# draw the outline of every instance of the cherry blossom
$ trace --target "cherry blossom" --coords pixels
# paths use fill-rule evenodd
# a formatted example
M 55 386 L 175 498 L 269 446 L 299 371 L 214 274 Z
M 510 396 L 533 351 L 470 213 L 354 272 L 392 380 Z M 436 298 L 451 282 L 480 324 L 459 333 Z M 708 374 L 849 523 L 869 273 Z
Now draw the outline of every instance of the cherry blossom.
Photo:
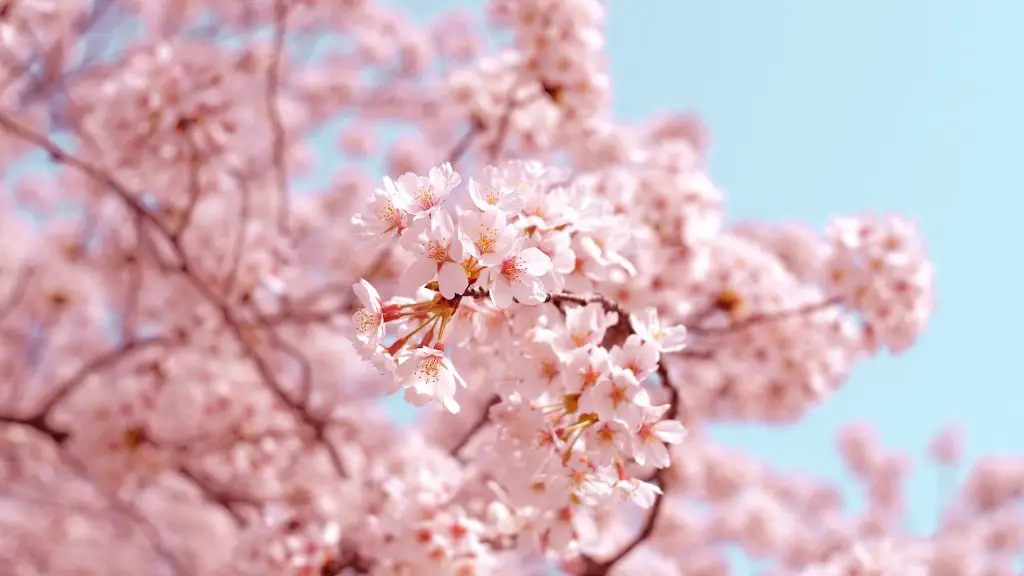
M 552 268 L 550 258 L 536 247 L 523 247 L 522 240 L 518 240 L 507 247 L 498 263 L 485 269 L 482 276 L 483 282 L 491 294 L 492 302 L 500 308 L 507 308 L 515 300 L 524 304 L 537 304 L 544 300 L 546 293 L 540 278 L 549 273 Z
M 384 335 L 384 317 L 381 299 L 375 288 L 366 279 L 360 279 L 360 282 L 353 286 L 353 291 L 358 297 L 363 306 L 354 315 L 352 325 L 354 329 L 355 341 L 359 344 L 361 349 L 372 351 L 377 349 Z
M 403 238 L 412 249 L 419 253 L 419 257 L 407 270 L 403 275 L 403 283 L 409 288 L 417 288 L 437 279 L 440 293 L 449 299 L 463 292 L 468 286 L 467 272 L 462 264 L 463 252 L 462 243 L 458 241 L 454 224 L 449 214 L 437 211 L 429 220 L 419 220 L 420 225 L 415 225 Z
M 426 177 L 416 175 L 412 173 L 407 173 L 398 178 L 396 182 L 396 193 L 394 199 L 397 207 L 411 215 L 415 219 L 427 217 L 435 213 L 441 208 L 442 204 L 451 192 L 461 181 L 460 176 L 452 171 L 452 166 L 448 163 L 430 169 Z
M 367 212 L 369 216 L 365 217 L 361 214 L 354 215 L 352 219 L 353 223 L 363 230 L 363 235 L 371 237 L 387 235 L 400 236 L 408 226 L 408 216 L 405 211 L 396 208 L 395 202 L 398 191 L 394 182 L 390 178 L 384 177 L 384 189 L 375 189 Z
M 432 348 L 420 347 L 410 352 L 398 365 L 396 372 L 397 385 L 406 390 L 406 399 L 420 405 L 436 398 L 450 413 L 457 414 L 461 408 L 454 398 L 457 384 L 466 387 L 466 382 L 457 372 L 449 359 L 445 357 L 443 351 Z
M 659 320 L 657 309 L 648 307 L 639 315 L 630 315 L 630 323 L 635 333 L 644 340 L 653 344 L 663 353 L 668 352 L 676 352 L 684 348 L 686 340 L 686 330 L 684 326 L 662 327 Z
M 485 212 L 489 211 L 516 214 L 523 210 L 525 203 L 525 198 L 520 192 L 519 186 L 534 180 L 529 178 L 513 185 L 508 185 L 500 170 L 495 167 L 489 167 L 481 176 L 479 180 L 475 179 L 471 180 L 469 186 L 469 193 L 474 205 L 480 210 Z
M 485 266 L 492 266 L 500 262 L 502 254 L 498 252 L 499 247 L 506 247 L 519 236 L 519 231 L 513 224 L 507 224 L 507 214 L 503 211 L 494 209 L 481 212 L 467 211 L 460 215 L 459 222 L 459 236 L 466 251 L 481 264 Z
M 452 12 L 429 24 L 373 0 L 180 0 L 0 1 L 0 145 L 5 173 L 0 210 L 0 574 L 259 576 L 419 575 L 724 576 L 731 573 L 727 549 L 753 558 L 767 574 L 1012 575 L 1024 546 L 1024 461 L 1018 456 L 965 457 L 965 432 L 954 425 L 938 433 L 927 450 L 938 467 L 941 497 L 936 525 L 908 530 L 906 480 L 912 472 L 910 455 L 892 452 L 868 424 L 849 425 L 836 437 L 836 452 L 863 493 L 863 507 L 846 507 L 841 486 L 782 469 L 720 443 L 716 423 L 786 426 L 828 401 L 862 365 L 882 352 L 906 352 L 926 329 L 935 305 L 935 269 L 915 221 L 903 215 L 867 213 L 834 217 L 820 230 L 805 224 L 733 223 L 706 159 L 710 132 L 693 114 L 671 113 L 625 123 L 614 115 L 604 29 L 610 13 L 599 0 L 490 0 L 481 14 Z M 407 404 L 414 421 L 396 422 L 390 410 Z

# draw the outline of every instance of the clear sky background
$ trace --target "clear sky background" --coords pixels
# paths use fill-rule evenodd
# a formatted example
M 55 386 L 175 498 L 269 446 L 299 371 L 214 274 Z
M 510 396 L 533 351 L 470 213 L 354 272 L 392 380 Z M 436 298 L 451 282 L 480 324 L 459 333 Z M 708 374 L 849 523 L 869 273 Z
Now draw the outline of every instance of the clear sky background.
M 919 220 L 937 266 L 939 308 L 930 329 L 913 351 L 897 358 L 883 357 L 862 365 L 841 391 L 796 427 L 780 429 L 730 427 L 716 430 L 723 443 L 743 448 L 785 469 L 802 469 L 850 487 L 833 447 L 833 432 L 846 421 L 866 419 L 876 423 L 884 440 L 898 449 L 921 454 L 931 434 L 953 419 L 967 425 L 969 454 L 1024 451 L 1024 427 L 1021 416 L 1024 386 L 1016 361 L 1023 339 L 1021 232 L 1024 114 L 1023 37 L 1024 3 L 1007 0 L 860 0 L 853 2 L 810 0 L 677 0 L 657 2 L 610 0 L 608 42 L 617 116 L 634 121 L 664 110 L 698 111 L 711 129 L 711 175 L 727 193 L 731 219 L 802 220 L 821 226 L 831 215 L 872 209 L 907 213 Z M 919 528 L 931 525 L 935 516 L 936 472 L 923 469 L 912 478 L 910 521 Z M 481 11 L 481 0 L 404 0 L 417 20 L 458 5 Z

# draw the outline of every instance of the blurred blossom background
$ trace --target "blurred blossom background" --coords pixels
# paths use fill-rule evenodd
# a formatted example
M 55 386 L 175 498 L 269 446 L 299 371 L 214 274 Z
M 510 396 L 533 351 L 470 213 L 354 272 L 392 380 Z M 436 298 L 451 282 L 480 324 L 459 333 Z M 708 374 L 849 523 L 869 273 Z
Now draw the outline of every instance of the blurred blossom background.
M 1024 246 L 1018 219 L 1024 207 L 1024 171 L 1019 169 L 1024 119 L 1024 78 L 1019 71 L 1024 48 L 1024 3 L 1007 0 L 922 0 L 838 2 L 815 0 L 691 0 L 647 1 L 608 0 L 607 43 L 616 117 L 639 121 L 662 111 L 692 111 L 704 121 L 710 136 L 710 176 L 727 195 L 726 209 L 730 220 L 802 221 L 820 228 L 831 216 L 869 211 L 894 212 L 916 219 L 936 266 L 938 309 L 917 345 L 894 361 L 885 354 L 857 366 L 847 384 L 795 426 L 714 426 L 715 438 L 786 470 L 803 471 L 843 487 L 854 509 L 861 498 L 836 451 L 836 432 L 852 422 L 870 422 L 882 444 L 907 453 L 917 467 L 908 485 L 908 529 L 925 532 L 935 525 L 937 509 L 954 482 L 981 453 L 1024 453 L 1024 388 L 1016 361 L 1024 318 L 1024 273 L 1014 246 Z M 295 187 L 317 190 L 337 176 L 341 146 L 358 148 L 359 142 L 345 142 L 341 123 L 325 126 L 313 141 L 316 170 Z M 950 422 L 963 426 L 965 460 L 957 470 L 937 468 L 926 460 L 932 438 Z M 423 23 L 459 8 L 481 21 L 485 0 L 385 0 Z M 410 423 L 428 408 L 415 409 L 397 396 L 388 399 L 389 411 L 398 422 Z M 43 154 L 3 177 L 12 180 L 43 165 Z M 734 568 L 741 575 L 751 568 L 737 558 Z M 401 133 L 384 131 L 374 137 L 397 138 Z M 954 435 L 938 451 L 955 447 Z M 374 174 L 384 174 L 383 166 L 372 165 Z
M 873 423 L 882 444 L 908 453 L 918 467 L 910 479 L 908 528 L 920 532 L 935 525 L 937 506 L 960 471 L 937 469 L 925 460 L 930 439 L 945 425 L 956 420 L 965 428 L 965 468 L 981 453 L 1024 452 L 1024 391 L 1016 364 L 1024 309 L 1019 293 L 1024 273 L 1011 254 L 1022 241 L 1018 219 L 1024 204 L 1024 177 L 1019 169 L 1020 135 L 1024 133 L 1024 78 L 1019 74 L 1024 4 L 1001 0 L 863 0 L 857 3 L 810 0 L 633 2 L 608 0 L 608 50 L 614 91 L 614 111 L 619 118 L 638 121 L 660 111 L 687 110 L 697 113 L 709 127 L 711 176 L 727 194 L 727 212 L 732 220 L 803 221 L 821 227 L 831 215 L 869 211 L 902 213 L 917 220 L 937 267 L 938 311 L 917 346 L 895 361 L 884 355 L 859 366 L 846 386 L 797 425 L 780 428 L 717 426 L 714 433 L 725 444 L 750 451 L 784 469 L 804 470 L 845 487 L 854 508 L 861 499 L 835 451 L 836 432 L 856 420 Z M 391 0 L 415 18 L 427 20 L 459 7 L 479 18 L 485 3 L 479 0 Z M 396 420 L 410 422 L 416 413 L 397 396 L 389 404 Z M 337 135 L 325 129 L 317 145 L 326 160 L 337 147 Z

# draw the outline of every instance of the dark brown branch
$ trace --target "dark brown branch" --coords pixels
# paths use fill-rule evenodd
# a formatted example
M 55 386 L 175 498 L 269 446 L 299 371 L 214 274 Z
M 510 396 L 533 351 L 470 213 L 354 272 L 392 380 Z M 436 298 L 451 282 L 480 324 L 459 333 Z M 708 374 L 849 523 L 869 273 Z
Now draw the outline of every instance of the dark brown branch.
M 235 508 L 235 506 L 241 504 L 253 506 L 257 506 L 258 502 L 248 500 L 240 496 L 212 486 L 204 479 L 186 467 L 182 466 L 177 469 L 180 474 L 191 482 L 200 492 L 207 501 L 223 509 L 232 517 L 236 524 L 240 526 L 244 523 L 244 519 Z
M 600 562 L 586 555 L 582 559 L 582 568 L 577 576 L 606 576 L 615 565 L 627 556 L 651 536 L 664 505 L 664 494 L 657 496 L 639 533 L 625 546 L 611 558 Z M 629 312 L 617 303 L 601 295 L 582 295 L 560 292 L 549 293 L 546 301 L 558 305 L 568 303 L 583 306 L 597 302 L 608 312 L 615 312 L 619 317 L 619 321 L 610 330 L 601 346 L 608 346 L 610 340 L 620 340 L 634 333 L 629 321 Z M 669 392 L 669 410 L 664 414 L 664 419 L 675 419 L 679 414 L 682 399 L 678 389 L 672 382 L 664 358 L 658 365 L 657 373 L 662 384 Z M 665 489 L 664 475 L 666 469 L 658 469 L 648 481 L 658 484 L 663 493 Z M 465 297 L 482 298 L 489 296 L 484 289 L 474 288 L 466 293 Z M 474 426 L 458 447 L 466 443 L 480 427 Z
M 29 267 L 24 267 L 19 273 L 17 280 L 9 293 L 0 305 L 0 323 L 2 323 L 19 304 L 25 296 L 29 282 L 33 273 L 33 269 Z
M 124 258 L 124 264 L 128 267 L 124 299 L 125 304 L 121 316 L 121 328 L 122 340 L 131 341 L 135 339 L 136 331 L 136 323 L 141 297 L 141 293 L 144 279 L 143 260 L 139 256 L 145 240 L 145 231 L 142 225 L 140 217 L 136 216 L 134 231 L 136 236 L 135 243 L 135 250 Z
M 581 306 L 593 303 L 600 303 L 606 311 L 615 312 L 623 316 L 628 316 L 628 313 L 617 303 L 603 296 L 595 294 L 587 295 L 583 295 L 564 292 L 550 292 L 543 303 L 551 303 L 557 305 L 568 303 L 576 304 Z M 477 287 L 473 287 L 466 291 L 463 297 L 478 299 L 488 298 L 489 294 L 487 290 Z M 513 301 L 518 303 L 518 299 Z
M 832 298 L 777 312 L 755 314 L 725 326 L 715 327 L 697 325 L 689 328 L 689 332 L 696 335 L 716 335 L 730 333 L 772 322 L 779 321 L 820 311 L 840 304 L 839 298 Z
M 539 99 L 539 95 L 534 95 L 524 99 L 517 100 L 514 93 L 518 86 L 513 86 L 510 90 L 508 96 L 508 101 L 502 114 L 499 120 L 497 132 L 491 143 L 487 146 L 488 162 L 492 164 L 498 161 L 501 156 L 508 138 L 512 116 L 516 110 Z
M 43 417 L 35 416 L 26 418 L 20 417 L 0 415 L 0 424 L 17 425 L 28 427 L 48 437 L 57 445 L 61 445 L 69 438 L 69 434 L 51 427 Z
M 584 557 L 582 569 L 577 576 L 606 576 L 614 566 L 624 559 L 638 547 L 652 536 L 665 501 L 664 494 L 660 494 L 655 500 L 639 533 L 625 545 L 622 549 L 609 559 L 599 562 L 589 557 Z M 658 484 L 664 491 L 664 469 L 658 471 L 651 482 Z
M 666 486 L 665 477 L 667 468 L 656 470 L 648 481 L 659 485 L 662 491 L 655 499 L 639 532 L 625 546 L 609 559 L 600 562 L 588 557 L 583 557 L 583 569 L 577 576 L 606 576 L 614 566 L 625 558 L 638 547 L 651 537 L 664 506 Z M 671 383 L 665 362 L 661 361 L 658 367 L 658 373 L 663 385 L 670 393 L 669 408 L 663 418 L 668 419 L 675 419 L 679 414 L 681 396 L 677 387 Z
M 511 125 L 511 117 L 517 106 L 512 93 L 510 91 L 509 100 L 499 120 L 498 130 L 494 139 L 488 147 L 487 151 L 488 155 L 488 162 L 492 164 L 496 162 L 503 150 L 509 129 Z
M 371 282 L 386 266 L 390 259 L 392 251 L 390 246 L 379 251 L 372 262 L 362 274 L 361 278 Z M 350 289 L 342 305 L 341 309 L 349 313 L 355 312 L 357 298 Z
M 248 241 L 248 227 L 251 214 L 251 191 L 249 185 L 240 179 L 239 183 L 241 188 L 240 193 L 241 197 L 239 209 L 238 226 L 234 242 L 230 267 L 224 281 L 223 293 L 229 295 L 233 292 L 237 283 L 246 245 Z
M 657 371 L 661 384 L 669 392 L 669 410 L 664 414 L 664 419 L 675 419 L 681 415 L 680 405 L 682 402 L 682 397 L 678 389 L 672 382 L 665 362 L 661 361 L 658 365 Z
M 286 232 L 290 224 L 288 170 L 286 154 L 286 136 L 282 117 L 277 102 L 280 87 L 281 63 L 283 55 L 287 25 L 287 0 L 276 0 L 274 4 L 274 31 L 273 46 L 269 64 L 267 69 L 265 103 L 267 107 L 267 113 L 272 133 L 272 159 L 279 198 L 278 217 L 278 229 Z
M 179 240 L 189 227 L 192 221 L 195 210 L 203 194 L 200 171 L 201 165 L 201 157 L 197 146 L 192 137 L 187 137 L 187 145 L 189 157 L 188 162 L 189 166 L 188 185 L 188 199 L 185 207 L 181 212 L 177 224 L 174 228 L 174 237 Z
M 90 361 L 84 364 L 70 377 L 56 385 L 51 393 L 44 399 L 39 408 L 35 413 L 35 417 L 44 418 L 59 403 L 65 399 L 75 388 L 91 375 L 95 373 L 115 365 L 133 353 L 155 346 L 172 343 L 171 339 L 164 337 L 155 337 L 129 341 L 123 345 L 104 354 L 95 357 Z
M 202 280 L 193 268 L 181 244 L 170 229 L 141 203 L 128 187 L 100 168 L 64 150 L 46 136 L 32 131 L 6 115 L 0 113 L 0 125 L 16 136 L 39 146 L 48 152 L 53 160 L 75 169 L 91 179 L 110 188 L 131 211 L 156 229 L 162 238 L 168 242 L 178 262 L 178 271 L 203 299 L 216 308 L 228 330 L 240 345 L 244 356 L 252 362 L 264 384 L 294 417 L 306 425 L 313 431 L 315 439 L 326 448 L 336 472 L 341 476 L 347 476 L 338 449 L 326 438 L 325 423 L 313 417 L 301 403 L 291 398 L 279 381 L 268 362 L 259 354 L 250 337 L 243 327 L 243 322 L 231 309 L 227 302 Z
M 482 128 L 479 124 L 474 122 L 469 129 L 456 143 L 446 157 L 448 162 L 453 165 L 457 164 L 469 149 L 473 142 L 479 134 Z
M 490 408 L 500 402 L 500 398 L 494 395 L 486 404 L 479 417 L 450 449 L 449 452 L 452 456 L 458 458 L 459 454 L 468 444 L 490 421 Z
M 371 560 L 361 555 L 351 546 L 343 543 L 337 556 L 326 563 L 321 569 L 318 576 L 338 576 L 346 572 L 347 570 L 356 574 L 370 574 L 373 568 L 373 564 Z
M 599 303 L 607 312 L 614 312 L 620 315 L 620 318 L 625 317 L 628 319 L 628 312 L 617 303 L 601 295 L 596 294 L 586 295 L 581 295 L 563 292 L 548 293 L 547 302 L 558 303 L 574 303 L 582 306 L 594 303 Z

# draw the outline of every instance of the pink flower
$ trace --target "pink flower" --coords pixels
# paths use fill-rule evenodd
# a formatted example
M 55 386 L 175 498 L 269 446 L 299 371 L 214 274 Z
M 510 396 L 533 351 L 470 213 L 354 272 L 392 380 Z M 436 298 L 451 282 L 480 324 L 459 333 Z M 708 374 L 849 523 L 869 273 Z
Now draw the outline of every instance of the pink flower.
M 846 431 L 837 448 L 868 499 L 860 511 L 846 511 L 837 486 L 784 472 L 716 442 L 718 423 L 794 423 L 844 383 L 854 365 L 883 349 L 906 350 L 924 330 L 934 306 L 934 269 L 915 223 L 901 216 L 868 214 L 834 220 L 825 231 L 769 224 L 727 225 L 722 194 L 706 172 L 706 136 L 692 119 L 675 115 L 628 124 L 613 118 L 604 36 L 607 3 L 596 0 L 488 0 L 487 19 L 501 33 L 492 52 L 465 18 L 423 27 L 393 8 L 362 0 L 274 2 L 0 0 L 0 37 L 10 89 L 0 94 L 0 148 L 10 182 L 0 204 L 0 469 L 5 497 L 0 502 L 0 564 L 16 572 L 79 573 L 475 575 L 543 573 L 561 563 L 566 574 L 729 574 L 723 543 L 742 549 L 781 574 L 1015 575 L 1024 532 L 1018 509 L 1024 489 L 1024 458 L 981 458 L 927 536 L 910 535 L 902 526 L 909 459 L 887 449 L 865 428 Z M 96 31 L 84 29 L 106 4 L 140 33 L 103 58 L 68 58 Z M 400 392 L 405 405 L 439 404 L 408 427 L 379 407 L 382 394 Z M 303 61 L 306 41 L 324 30 L 344 30 L 346 47 Z M 346 126 L 336 157 L 321 155 L 312 134 L 340 119 Z M 950 429 L 930 449 L 941 466 L 962 458 L 961 438 Z M 199 33 L 210 19 L 233 33 L 231 43 Z M 483 167 L 463 184 L 452 164 Z M 703 432 L 689 437 L 672 406 Z M 412 130 L 379 142 L 397 120 Z M 377 165 L 391 175 L 375 186 Z
M 442 295 L 450 299 L 464 292 L 469 284 L 466 270 L 462 263 L 463 253 L 463 245 L 456 240 L 454 225 L 451 216 L 444 212 L 436 212 L 427 220 L 420 220 L 414 228 L 404 238 L 406 244 L 413 252 L 418 253 L 416 259 L 402 276 L 402 282 L 405 287 L 413 289 L 420 287 L 436 279 Z
M 595 413 L 601 420 L 622 419 L 632 423 L 638 423 L 641 407 L 649 406 L 649 399 L 647 394 L 640 385 L 633 373 L 616 367 L 611 370 L 609 377 L 599 378 L 593 386 L 584 390 L 580 399 L 580 406 L 582 410 Z
M 644 380 L 657 370 L 660 358 L 659 350 L 655 343 L 643 340 L 641 336 L 632 333 L 621 346 L 614 346 L 611 352 L 611 357 L 613 364 L 631 373 L 640 381 Z
M 686 346 L 687 332 L 684 326 L 664 327 L 660 321 L 657 310 L 652 307 L 647 307 L 638 315 L 630 315 L 630 325 L 635 333 L 644 340 L 655 345 L 661 353 L 680 351 Z
M 492 211 L 513 214 L 517 214 L 524 208 L 525 200 L 518 185 L 509 186 L 507 181 L 503 178 L 498 168 L 490 165 L 484 169 L 482 174 L 479 178 L 469 180 L 469 194 L 475 206 L 480 210 L 485 212 Z
M 600 344 L 608 330 L 618 322 L 619 316 L 617 312 L 607 312 L 600 303 L 591 303 L 586 305 L 568 308 L 565 312 L 565 329 L 555 343 L 562 352 L 569 351 L 579 348 L 592 348 Z
M 438 402 L 448 411 L 453 414 L 459 413 L 460 407 L 454 398 L 456 391 L 456 383 L 466 388 L 466 383 L 443 352 L 434 348 L 420 347 L 403 357 L 395 370 L 396 388 L 405 389 L 405 399 L 415 405 L 421 406 L 432 401 Z
M 396 237 L 401 235 L 408 226 L 408 213 L 396 206 L 398 191 L 394 182 L 389 177 L 384 176 L 384 189 L 375 189 L 372 194 L 367 215 L 357 214 L 352 217 L 352 222 L 364 237 L 378 237 L 387 236 Z
M 396 181 L 397 193 L 394 198 L 394 202 L 398 207 L 412 215 L 415 219 L 426 218 L 439 211 L 443 202 L 447 199 L 451 192 L 461 181 L 461 177 L 453 171 L 451 164 L 446 163 L 430 169 L 427 178 L 411 173 L 406 173 Z
M 654 407 L 648 407 L 645 411 L 644 417 L 634 438 L 633 449 L 633 456 L 638 464 L 643 465 L 648 462 L 659 468 L 666 468 L 670 463 L 669 453 L 665 444 L 677 444 L 683 442 L 687 435 L 687 431 L 681 422 L 674 420 L 667 420 L 661 419 L 671 406 L 666 405 Z
M 524 304 L 538 304 L 543 302 L 547 295 L 540 278 L 551 271 L 551 259 L 537 248 L 523 248 L 522 238 L 513 241 L 501 251 L 505 254 L 498 263 L 486 269 L 481 278 L 489 291 L 492 302 L 499 308 L 508 308 L 514 300 Z
M 467 253 L 477 259 L 483 266 L 492 266 L 499 262 L 504 254 L 497 251 L 510 245 L 519 235 L 518 229 L 513 225 L 507 225 L 507 215 L 503 211 L 494 210 L 484 212 L 466 211 L 459 217 L 459 237 Z
M 384 324 L 381 299 L 376 289 L 364 279 L 353 285 L 353 290 L 363 306 L 354 313 L 352 320 L 353 339 L 357 344 L 357 349 L 361 352 L 372 352 L 379 346 L 384 334 Z

